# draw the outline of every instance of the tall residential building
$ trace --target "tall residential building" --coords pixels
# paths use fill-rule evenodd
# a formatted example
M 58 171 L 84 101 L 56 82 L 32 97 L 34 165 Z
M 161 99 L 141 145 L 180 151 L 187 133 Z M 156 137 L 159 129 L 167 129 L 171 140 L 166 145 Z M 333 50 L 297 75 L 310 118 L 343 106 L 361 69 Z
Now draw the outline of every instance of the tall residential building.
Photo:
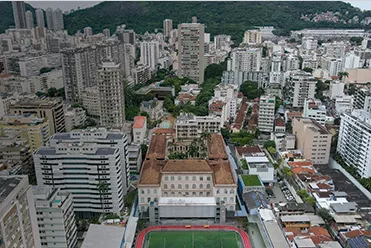
M 117 33 L 118 38 L 121 42 L 126 43 L 133 45 L 137 44 L 136 43 L 136 34 L 134 30 L 128 30 L 124 29 L 126 30 L 122 30 Z
M 93 87 L 87 87 L 85 88 L 83 93 L 82 94 L 82 103 L 86 110 L 88 115 L 98 117 L 100 116 L 100 111 L 101 105 L 100 101 L 98 85 Z
M 26 176 L 10 176 L 6 177 L 0 177 L 0 190 L 1 194 L 0 203 L 0 222 L 1 226 L 0 233 L 1 240 L 0 247 L 4 248 L 13 247 L 36 248 L 41 248 L 39 232 L 33 196 L 31 187 Z
M 204 80 L 205 61 L 204 58 L 204 25 L 197 23 L 184 23 L 178 25 L 178 47 L 179 51 L 178 54 L 178 75 L 181 77 L 187 77 L 201 84 Z
M 106 28 L 107 29 L 103 29 L 103 33 L 106 38 L 107 36 L 107 38 L 111 36 L 110 33 L 110 29 Z
M 163 33 L 165 38 L 169 38 L 170 37 L 170 33 L 173 28 L 173 21 L 170 19 L 165 19 L 163 22 Z
M 232 56 L 231 54 L 232 59 L 231 68 L 232 71 L 260 71 L 262 54 L 261 48 L 237 48 L 232 51 Z
M 112 127 L 120 127 L 124 125 L 125 119 L 125 113 L 124 90 L 124 84 L 122 74 L 120 70 L 120 65 L 113 62 L 104 62 L 99 72 L 99 81 L 98 86 L 100 97 L 101 108 L 100 121 L 101 125 Z
M 36 12 L 36 19 L 37 27 L 42 28 L 46 27 L 45 26 L 44 11 L 41 9 L 36 9 L 35 14 Z
M 144 65 L 149 65 L 152 70 L 157 70 L 157 66 L 158 60 L 160 56 L 159 46 L 159 42 L 154 40 L 155 41 L 145 42 L 141 42 L 140 45 L 140 62 Z
M 47 28 L 50 30 L 54 30 L 53 16 L 54 12 L 53 9 L 49 8 L 47 8 L 46 11 L 46 18 Z
M 308 118 L 316 120 L 319 124 L 324 125 L 325 125 L 326 117 L 326 106 L 322 104 L 321 100 L 315 99 L 313 99 L 309 98 L 311 99 L 306 99 L 304 102 L 303 111 L 303 115 L 301 115 L 305 118 Z
M 49 8 L 47 9 L 46 10 L 47 28 L 50 30 L 56 31 L 60 31 L 64 29 L 64 25 L 63 16 L 62 9 L 61 11 L 58 7 L 56 10 Z
M 371 92 L 368 90 L 364 88 L 360 88 L 359 90 L 358 88 L 354 96 L 354 102 L 353 107 L 356 109 L 362 109 L 368 112 L 371 112 Z
M 315 78 L 309 74 L 301 71 L 296 71 L 298 72 L 295 72 L 287 79 L 286 84 L 284 91 L 285 99 L 291 103 L 293 107 L 303 107 L 305 99 L 312 98 L 314 98 L 315 93 L 316 85 L 317 82 Z
M 355 110 L 350 113 L 344 112 L 341 116 L 341 121 L 339 133 L 338 138 L 337 151 L 342 157 L 344 161 L 347 165 L 352 167 L 356 169 L 358 174 L 362 177 L 369 178 L 371 175 L 371 114 L 363 110 Z
M 109 59 L 120 65 L 120 69 L 125 78 L 131 77 L 131 71 L 134 61 L 130 48 L 133 46 L 114 40 L 109 40 L 93 46 L 88 46 L 65 49 L 61 52 L 62 56 L 62 62 L 63 78 L 65 87 L 66 99 L 71 102 L 81 102 L 82 94 L 86 87 L 96 86 L 98 83 L 98 70 L 99 66 L 103 61 L 107 61 Z
M 117 131 L 108 132 L 105 128 L 93 129 L 89 130 L 74 130 L 69 133 L 62 133 L 56 134 L 51 138 L 49 147 L 43 147 L 37 150 L 34 154 L 35 169 L 38 185 L 48 185 L 72 193 L 74 209 L 75 213 L 83 215 L 93 213 L 109 212 L 118 214 L 123 209 L 124 203 L 123 198 L 129 185 L 128 146 L 127 141 L 127 137 L 124 133 Z M 101 191 L 99 186 L 104 184 L 108 185 L 108 191 L 105 193 Z
M 91 27 L 85 27 L 83 30 L 84 34 L 83 32 L 84 35 L 84 38 L 87 38 L 93 35 L 93 32 Z
M 61 191 L 57 188 L 53 188 L 46 186 L 33 186 L 32 189 L 35 200 L 36 213 L 38 222 L 41 244 L 42 248 L 60 247 L 71 248 L 75 248 L 77 243 L 77 230 L 73 205 L 72 195 L 70 193 Z M 58 238 L 54 237 L 58 235 Z
M 260 98 L 259 111 L 258 123 L 258 127 L 261 132 L 273 132 L 274 128 L 275 112 L 275 97 L 273 96 L 268 95 L 266 96 L 261 96 Z
M 5 115 L 0 118 L 0 133 L 4 135 L 8 133 L 17 132 L 22 140 L 26 141 L 30 146 L 32 152 L 41 146 L 45 146 L 48 142 L 50 137 L 49 122 L 44 118 L 40 118 L 34 115 L 28 114 L 23 115 Z
M 63 107 L 63 100 L 58 98 L 54 99 L 50 99 L 28 98 L 24 97 L 17 102 L 9 106 L 10 114 L 16 115 L 33 114 L 40 118 L 46 118 L 49 124 L 50 135 L 59 132 L 63 132 L 65 129 L 65 123 Z
M 244 36 L 243 43 L 254 44 L 261 44 L 262 42 L 262 38 L 261 31 L 257 29 L 258 30 L 249 30 L 245 31 Z
M 27 28 L 25 11 L 25 5 L 24 1 L 12 1 L 12 5 L 14 21 L 16 29 L 23 29 Z
M 218 35 L 214 36 L 214 43 L 215 49 L 223 50 L 228 51 L 230 51 L 230 46 L 232 42 L 231 40 L 231 36 L 222 34 L 224 35 Z
M 53 11 L 53 21 L 54 31 L 60 31 L 64 29 L 64 26 L 63 13 L 61 9 L 57 8 L 57 9 Z
M 323 165 L 328 163 L 330 154 L 331 142 L 332 135 L 326 128 L 313 119 L 305 118 L 294 118 L 292 125 L 293 129 L 293 133 L 296 137 L 296 148 L 302 152 L 305 159 L 311 160 L 315 164 L 319 164 Z
M 34 20 L 33 15 L 31 11 L 27 11 L 25 14 L 26 20 L 26 25 L 27 29 L 31 29 L 34 28 Z

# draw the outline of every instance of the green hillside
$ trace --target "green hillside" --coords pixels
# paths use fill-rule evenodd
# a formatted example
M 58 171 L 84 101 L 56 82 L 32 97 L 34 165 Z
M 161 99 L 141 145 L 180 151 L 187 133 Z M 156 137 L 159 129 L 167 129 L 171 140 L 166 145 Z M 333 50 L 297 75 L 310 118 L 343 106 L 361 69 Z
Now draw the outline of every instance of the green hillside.
M 360 18 L 367 16 L 371 16 L 371 12 L 363 12 L 347 3 L 341 2 L 323 2 L 321 1 L 293 2 L 192 2 L 139 2 L 104 2 L 90 8 L 81 10 L 70 14 L 65 17 L 65 25 L 71 34 L 88 26 L 92 27 L 94 32 L 100 32 L 105 28 L 110 28 L 113 32 L 118 25 L 123 24 L 139 33 L 143 33 L 146 31 L 152 31 L 156 28 L 162 28 L 162 21 L 167 18 L 173 19 L 174 28 L 178 23 L 186 22 L 190 22 L 192 16 L 197 16 L 200 23 L 204 23 L 206 27 L 206 31 L 212 34 L 220 34 L 224 33 L 232 35 L 234 39 L 241 38 L 244 31 L 248 28 L 257 25 L 274 26 L 281 29 L 299 29 L 313 27 L 335 27 L 339 28 L 346 27 L 360 27 L 363 25 L 357 24 L 331 23 L 322 21 L 318 23 L 306 22 L 300 19 L 303 14 L 314 14 L 328 11 L 337 12 L 343 19 L 348 20 L 356 15 Z
M 10 1 L 0 1 L 0 33 L 2 33 L 7 29 L 12 26 L 14 27 L 15 25 L 13 15 L 12 5 Z M 33 12 L 35 11 L 33 7 L 28 4 L 25 4 L 26 10 L 26 11 L 29 10 Z M 35 15 L 34 13 L 34 17 L 35 19 Z

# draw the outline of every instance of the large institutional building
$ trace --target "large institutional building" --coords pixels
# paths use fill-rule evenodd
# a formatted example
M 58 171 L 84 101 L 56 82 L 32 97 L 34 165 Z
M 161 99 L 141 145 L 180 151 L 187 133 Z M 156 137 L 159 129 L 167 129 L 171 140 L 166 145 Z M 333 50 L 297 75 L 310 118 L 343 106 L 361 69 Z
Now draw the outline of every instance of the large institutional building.
M 226 150 L 223 138 L 219 133 L 213 133 L 203 140 L 195 139 L 193 135 L 186 137 L 193 142 L 202 142 L 198 144 L 199 148 L 198 155 L 189 156 L 188 159 L 169 159 L 174 151 L 191 154 L 192 145 L 187 145 L 184 139 L 178 140 L 172 136 L 164 134 L 157 134 L 152 136 L 150 146 L 143 164 L 138 185 L 139 210 L 143 216 L 148 215 L 151 223 L 156 223 L 160 221 L 193 220 L 200 220 L 216 222 L 225 222 L 226 211 L 234 211 L 236 203 L 236 190 L 237 186 L 236 179 L 231 167 Z M 177 149 L 178 146 L 183 149 Z M 205 148 L 205 154 L 202 153 Z
M 120 132 L 108 131 L 104 128 L 94 129 L 88 130 L 75 130 L 69 133 L 59 133 L 51 137 L 50 146 L 38 149 L 34 154 L 34 159 L 36 175 L 38 185 L 48 185 L 72 193 L 75 212 L 85 214 L 106 212 L 119 213 L 123 208 L 123 198 L 129 185 L 128 147 L 126 134 Z M 102 202 L 100 185 L 106 184 L 108 188 L 106 193 L 104 193 Z

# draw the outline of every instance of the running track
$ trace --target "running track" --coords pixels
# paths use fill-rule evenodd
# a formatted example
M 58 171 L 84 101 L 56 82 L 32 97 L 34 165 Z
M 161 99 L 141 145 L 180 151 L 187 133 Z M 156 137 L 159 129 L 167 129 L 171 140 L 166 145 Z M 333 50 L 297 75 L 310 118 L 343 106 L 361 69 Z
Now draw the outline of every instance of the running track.
M 212 230 L 229 231 L 233 231 L 239 233 L 239 234 L 242 239 L 244 246 L 244 248 L 251 248 L 251 246 L 249 238 L 246 232 L 236 227 L 232 226 L 213 225 L 208 227 L 202 226 L 192 226 L 188 227 L 184 226 L 155 226 L 149 227 L 140 232 L 137 238 L 136 246 L 134 247 L 139 248 L 143 248 L 144 243 L 146 235 L 150 232 L 153 231 L 170 230 L 168 231 L 175 230 Z

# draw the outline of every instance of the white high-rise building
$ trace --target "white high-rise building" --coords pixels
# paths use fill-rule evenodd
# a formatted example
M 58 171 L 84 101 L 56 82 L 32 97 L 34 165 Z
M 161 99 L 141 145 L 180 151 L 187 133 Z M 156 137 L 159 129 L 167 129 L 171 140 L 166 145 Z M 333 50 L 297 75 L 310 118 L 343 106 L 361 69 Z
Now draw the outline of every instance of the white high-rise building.
M 12 1 L 13 17 L 14 17 L 15 27 L 17 29 L 23 29 L 27 28 L 26 22 L 25 9 L 25 5 L 24 1 Z
M 287 79 L 286 85 L 286 89 L 284 94 L 285 96 L 284 98 L 290 102 L 291 102 L 293 107 L 303 107 L 305 99 L 310 98 L 314 98 L 315 93 L 316 85 L 317 82 L 315 78 L 308 73 L 306 73 L 302 71 L 295 71 L 297 72 L 293 72 L 291 76 Z
M 337 152 L 341 155 L 344 161 L 347 165 L 352 167 L 356 169 L 358 174 L 362 177 L 366 178 L 371 176 L 371 114 L 363 110 L 354 110 L 351 114 L 346 112 L 342 114 L 341 119 L 341 123 L 339 132 L 337 148 Z
M 261 66 L 261 59 L 262 53 L 261 48 L 237 48 L 232 51 L 232 61 L 231 70 L 234 71 L 259 71 Z
M 268 95 L 266 96 L 261 96 L 260 99 L 259 110 L 258 127 L 261 132 L 273 132 L 274 128 L 275 112 L 275 97 L 273 96 Z
M 303 117 L 312 119 L 316 120 L 319 124 L 324 125 L 326 120 L 326 106 L 322 104 L 321 100 L 309 98 L 311 99 L 307 99 L 304 101 L 303 112 Z
M 244 36 L 243 43 L 254 44 L 261 44 L 262 42 L 262 38 L 261 31 L 258 29 L 254 30 L 249 30 L 245 31 Z
M 197 23 L 184 23 L 178 25 L 178 76 L 183 77 L 187 77 L 201 84 L 204 80 L 205 61 L 204 58 L 204 25 Z
M 57 8 L 58 9 L 54 10 L 53 15 L 53 19 L 54 31 L 60 31 L 64 29 L 64 27 L 63 14 L 61 9 Z
M 230 48 L 232 42 L 231 40 L 231 36 L 227 35 L 217 35 L 215 36 L 214 37 L 214 46 L 216 50 L 224 50 L 229 52 L 231 50 L 231 46 Z
M 36 19 L 37 27 L 43 28 L 45 27 L 44 12 L 42 9 L 36 9 L 35 14 L 36 12 Z
M 29 184 L 27 176 L 8 176 L 6 177 L 0 177 L 0 190 L 1 194 L 0 201 L 0 226 L 1 224 L 0 233 L 0 247 L 4 248 L 13 247 L 36 248 L 41 248 L 39 232 L 34 202 L 34 199 L 31 188 Z
M 31 29 L 34 28 L 34 20 L 33 15 L 31 11 L 26 11 L 25 15 L 26 17 L 26 23 L 27 29 Z
M 58 7 L 56 10 L 49 8 L 47 9 L 46 10 L 47 28 L 50 30 L 56 31 L 60 31 L 64 29 L 64 25 L 63 16 L 62 9 L 61 11 Z
M 344 69 L 348 69 L 359 68 L 360 66 L 360 56 L 353 54 L 355 53 L 350 53 L 345 57 L 344 68 Z
M 75 248 L 77 243 L 77 230 L 73 205 L 72 197 L 71 193 L 61 191 L 57 188 L 52 188 L 48 186 L 33 186 L 32 189 L 35 199 L 35 204 L 40 236 L 42 248 L 62 247 L 69 248 Z
M 302 40 L 302 48 L 305 50 L 314 50 L 316 49 L 318 45 L 318 41 L 312 37 L 303 37 Z
M 100 121 L 101 125 L 112 127 L 120 127 L 124 125 L 125 119 L 125 113 L 124 90 L 124 84 L 122 74 L 120 69 L 120 65 L 113 62 L 103 62 L 102 68 L 99 71 L 99 81 L 98 86 L 100 97 L 101 109 L 100 107 L 101 112 Z
M 141 42 L 140 47 L 140 62 L 144 65 L 149 65 L 152 70 L 156 70 L 157 68 L 157 63 L 160 56 L 159 46 L 159 42 L 154 40 L 155 41 L 145 42 Z
M 52 136 L 49 147 L 43 147 L 37 150 L 34 154 L 35 169 L 38 185 L 49 185 L 72 193 L 75 212 L 83 213 L 86 212 L 93 213 L 110 212 L 119 214 L 123 207 L 124 203 L 123 198 L 129 185 L 129 171 L 127 151 L 128 147 L 126 134 L 118 131 L 108 131 L 104 128 L 94 129 L 88 130 L 74 130 L 69 133 L 59 133 Z M 107 184 L 109 190 L 105 193 L 100 186 Z
M 84 38 L 87 38 L 93 35 L 93 32 L 91 27 L 85 27 L 83 30 L 84 34 Z
M 331 99 L 335 99 L 340 97 L 341 99 L 344 95 L 344 89 L 345 83 L 340 81 L 331 81 L 329 89 L 330 93 L 330 97 Z
M 166 38 L 170 37 L 170 33 L 173 28 L 173 24 L 171 19 L 165 19 L 163 22 L 163 33 L 165 38 Z

